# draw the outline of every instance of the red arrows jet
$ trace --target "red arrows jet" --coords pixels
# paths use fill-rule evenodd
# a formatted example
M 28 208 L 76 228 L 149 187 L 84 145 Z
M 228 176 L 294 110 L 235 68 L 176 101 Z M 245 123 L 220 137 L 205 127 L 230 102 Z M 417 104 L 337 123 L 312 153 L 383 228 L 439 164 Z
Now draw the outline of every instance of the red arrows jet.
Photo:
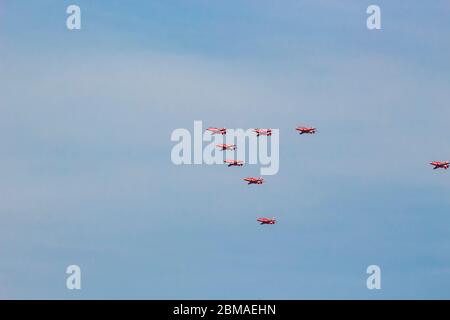
M 226 134 L 226 130 L 228 129 L 224 128 L 218 128 L 214 127 L 210 127 L 205 130 L 212 132 L 210 133 L 214 134 L 220 134 L 224 135 Z
M 221 151 L 230 150 L 234 150 L 236 149 L 236 145 L 234 144 L 220 144 L 216 145 Z
M 275 224 L 276 222 L 275 218 L 269 219 L 271 218 L 258 218 L 257 221 L 260 222 L 261 225 L 266 224 Z
M 439 162 L 441 161 L 433 161 L 435 162 L 431 162 L 430 165 L 434 166 L 433 170 L 440 168 L 442 168 L 446 170 L 448 169 L 450 164 L 449 161 Z
M 312 127 L 297 127 L 296 130 L 299 131 L 299 134 L 315 134 L 316 132 L 316 128 Z
M 239 160 L 224 160 L 224 163 L 228 163 L 228 167 L 235 166 L 243 166 L 243 161 Z
M 253 184 L 260 184 L 264 183 L 264 179 L 263 178 L 259 178 L 250 177 L 242 179 L 247 182 L 248 182 L 248 185 Z
M 254 131 L 257 135 L 258 138 L 261 135 L 270 136 L 272 135 L 272 131 L 269 127 L 269 129 L 263 129 L 255 128 Z

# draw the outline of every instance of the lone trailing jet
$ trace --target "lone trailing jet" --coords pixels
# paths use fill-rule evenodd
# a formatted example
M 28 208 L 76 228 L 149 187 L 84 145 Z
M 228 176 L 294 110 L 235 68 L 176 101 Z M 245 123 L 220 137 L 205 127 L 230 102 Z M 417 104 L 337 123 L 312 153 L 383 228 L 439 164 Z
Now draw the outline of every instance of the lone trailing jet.
M 266 224 L 275 224 L 276 222 L 275 218 L 269 219 L 271 218 L 258 218 L 257 221 L 260 222 L 261 225 Z
M 264 183 L 264 179 L 262 178 L 247 177 L 247 178 L 242 179 L 247 182 L 248 182 L 248 185 L 253 184 L 260 184 Z
M 263 129 L 255 128 L 254 131 L 257 135 L 258 138 L 261 135 L 270 136 L 272 135 L 272 131 L 269 127 L 269 129 Z
M 297 127 L 296 130 L 299 131 L 299 134 L 315 134 L 316 132 L 316 128 L 312 127 Z
M 216 145 L 221 151 L 230 150 L 234 150 L 236 149 L 236 145 L 234 144 L 220 144 Z
M 449 161 L 444 161 L 442 162 L 438 161 L 434 161 L 429 164 L 433 166 L 434 166 L 433 170 L 440 168 L 442 168 L 446 170 L 448 169 L 450 164 Z
M 226 134 L 226 130 L 228 129 L 224 128 L 218 128 L 214 127 L 210 127 L 205 130 L 212 132 L 210 133 L 214 134 L 220 134 L 224 135 Z
M 244 164 L 242 160 L 224 160 L 224 163 L 228 163 L 228 167 L 235 166 L 243 166 L 243 164 Z

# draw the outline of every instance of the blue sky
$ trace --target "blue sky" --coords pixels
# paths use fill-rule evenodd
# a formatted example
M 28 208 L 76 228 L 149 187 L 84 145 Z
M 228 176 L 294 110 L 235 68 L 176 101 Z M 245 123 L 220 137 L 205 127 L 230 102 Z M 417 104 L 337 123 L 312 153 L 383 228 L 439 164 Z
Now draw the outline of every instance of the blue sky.
M 144 1 L 0 1 L 0 166 L 0 298 L 95 299 L 301 299 L 322 298 L 389 299 L 450 298 L 449 173 L 432 171 L 428 161 L 450 158 L 449 124 L 450 8 L 449 1 L 376 1 L 382 12 L 382 31 L 369 31 L 366 27 L 366 9 L 373 1 Z M 202 120 L 205 126 L 225 126 L 231 128 L 271 127 L 280 129 L 280 172 L 258 188 L 249 188 L 239 179 L 259 173 L 259 167 L 228 168 L 221 166 L 174 166 L 170 160 L 170 133 L 177 128 L 193 128 L 193 120 Z M 67 291 L 65 268 L 72 263 L 82 268 L 82 291 Z M 66 30 L 66 7 L 77 3 L 82 9 L 82 31 Z M 366 289 L 366 268 L 375 263 L 382 269 L 382 290 Z M 319 127 L 317 136 L 299 137 L 293 129 L 301 123 Z M 266 228 L 255 224 L 258 216 L 277 216 L 278 224 Z

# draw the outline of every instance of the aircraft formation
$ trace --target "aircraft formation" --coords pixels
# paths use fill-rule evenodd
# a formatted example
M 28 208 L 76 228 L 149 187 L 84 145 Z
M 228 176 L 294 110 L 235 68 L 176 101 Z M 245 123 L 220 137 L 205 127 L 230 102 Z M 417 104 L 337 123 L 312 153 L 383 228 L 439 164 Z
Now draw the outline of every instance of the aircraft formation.
M 450 166 L 450 161 L 433 161 L 429 164 L 433 166 L 433 170 L 439 169 L 443 169 L 447 170 Z M 307 134 L 315 134 L 318 128 L 312 127 L 299 126 L 294 129 L 299 132 L 300 135 Z M 261 177 L 247 177 L 242 179 L 247 182 L 248 185 L 254 184 L 259 185 L 265 183 L 265 180 Z M 272 131 L 270 128 L 266 129 L 256 128 L 252 131 L 256 133 L 257 137 L 262 136 L 268 136 L 268 137 L 272 135 Z M 211 132 L 212 135 L 217 134 L 226 135 L 227 129 L 225 128 L 210 127 L 205 130 Z M 266 224 L 272 225 L 276 223 L 276 219 L 274 218 L 261 217 L 256 219 L 261 225 Z M 220 144 L 216 145 L 221 151 L 230 150 L 236 150 L 236 144 Z M 228 167 L 235 166 L 243 166 L 244 162 L 241 160 L 224 160 L 224 163 L 228 164 Z
M 264 183 L 266 181 L 261 177 L 247 177 L 242 179 L 249 185 L 254 184 L 259 185 Z M 262 128 L 256 128 L 252 130 L 255 132 L 257 137 L 261 136 L 265 136 L 270 137 L 272 134 L 272 130 L 269 128 L 266 129 Z M 305 134 L 315 134 L 317 130 L 315 127 L 304 127 L 300 126 L 296 128 L 300 135 Z M 205 130 L 209 132 L 213 135 L 216 134 L 226 135 L 228 129 L 224 128 L 213 127 L 209 127 Z M 261 225 L 265 224 L 272 225 L 276 223 L 276 219 L 274 218 L 261 217 L 256 219 Z M 221 151 L 232 150 L 230 151 L 236 150 L 236 144 L 218 144 L 217 146 Z M 224 160 L 224 163 L 228 165 L 228 167 L 235 166 L 243 166 L 244 162 L 241 160 Z

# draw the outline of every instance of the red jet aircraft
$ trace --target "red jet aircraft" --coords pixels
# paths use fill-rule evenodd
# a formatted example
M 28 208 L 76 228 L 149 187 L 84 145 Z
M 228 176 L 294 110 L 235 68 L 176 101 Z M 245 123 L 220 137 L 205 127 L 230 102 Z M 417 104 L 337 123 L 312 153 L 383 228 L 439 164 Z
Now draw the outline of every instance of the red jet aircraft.
M 236 149 L 236 145 L 234 144 L 220 144 L 216 145 L 221 151 L 230 150 L 234 150 Z
M 442 168 L 446 170 L 448 169 L 450 164 L 449 161 L 439 162 L 441 161 L 433 161 L 435 162 L 431 162 L 430 165 L 434 166 L 433 170 L 440 168 Z
M 224 160 L 224 163 L 228 163 L 228 167 L 235 166 L 243 166 L 243 161 L 239 160 Z
M 248 185 L 253 184 L 260 184 L 264 183 L 264 179 L 263 178 L 259 178 L 250 177 L 242 179 L 247 182 L 248 182 Z
M 261 225 L 266 224 L 275 224 L 276 222 L 275 218 L 269 219 L 271 218 L 258 218 L 257 221 L 260 222 Z
M 316 128 L 312 127 L 297 127 L 296 130 L 299 131 L 299 134 L 315 134 L 316 132 Z
M 218 128 L 214 127 L 210 127 L 205 130 L 212 132 L 210 133 L 214 134 L 220 134 L 224 135 L 226 134 L 226 130 L 228 129 L 224 128 Z
M 255 128 L 254 131 L 257 135 L 258 138 L 261 135 L 270 136 L 272 135 L 272 131 L 269 127 L 269 129 L 263 129 Z

